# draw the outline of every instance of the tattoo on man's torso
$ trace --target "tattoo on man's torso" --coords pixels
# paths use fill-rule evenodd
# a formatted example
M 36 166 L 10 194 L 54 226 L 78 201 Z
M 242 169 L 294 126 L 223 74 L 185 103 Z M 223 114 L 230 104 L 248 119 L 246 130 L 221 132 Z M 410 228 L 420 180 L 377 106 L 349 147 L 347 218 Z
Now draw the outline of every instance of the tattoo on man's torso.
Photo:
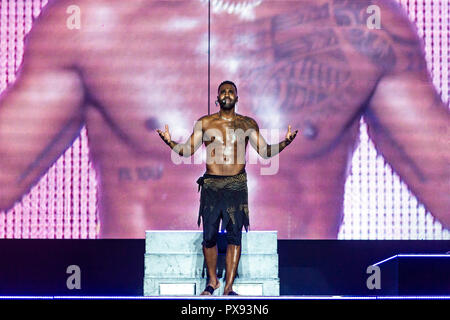
M 287 112 L 307 111 L 308 115 L 316 115 L 322 118 L 332 117 L 348 108 L 354 110 L 356 105 L 365 102 L 371 93 L 377 77 L 396 67 L 398 59 L 395 47 L 398 44 L 405 47 L 405 54 L 400 59 L 412 59 L 409 64 L 412 69 L 417 62 L 417 42 L 404 40 L 401 44 L 389 32 L 382 30 L 371 30 L 367 26 L 369 0 L 357 1 L 333 0 L 328 3 L 317 5 L 305 5 L 300 9 L 267 18 L 258 19 L 250 24 L 248 22 L 235 26 L 232 33 L 237 54 L 243 59 L 249 59 L 250 68 L 243 68 L 240 77 L 248 82 L 252 97 L 271 97 L 270 109 L 277 108 Z M 264 112 L 263 108 L 270 107 L 264 103 L 253 103 L 254 113 Z M 368 71 L 359 69 L 361 62 L 368 63 L 372 69 Z M 349 54 L 359 54 L 359 62 L 349 58 Z M 360 89 L 355 89 L 356 84 L 367 82 Z

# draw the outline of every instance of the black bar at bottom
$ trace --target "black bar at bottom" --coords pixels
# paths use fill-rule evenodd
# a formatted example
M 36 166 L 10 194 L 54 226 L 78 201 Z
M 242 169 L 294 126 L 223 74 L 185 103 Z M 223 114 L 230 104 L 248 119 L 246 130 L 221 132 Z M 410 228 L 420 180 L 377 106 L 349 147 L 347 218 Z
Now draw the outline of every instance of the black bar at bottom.
M 66 316 L 72 318 L 96 315 L 104 316 L 120 314 L 126 316 L 138 315 L 143 318 L 171 320 L 196 319 L 281 319 L 288 314 L 288 319 L 314 318 L 322 315 L 326 318 L 344 314 L 334 312 L 344 312 L 348 315 L 352 315 L 359 319 L 378 317 L 384 317 L 394 309 L 399 309 L 403 312 L 412 311 L 420 309 L 434 312 L 448 310 L 450 297 L 438 299 L 360 299 L 356 300 L 342 299 L 325 299 L 311 300 L 307 299 L 291 300 L 276 299 L 272 300 L 266 299 L 222 299 L 218 300 L 208 299 L 195 300 L 183 299 L 156 299 L 152 300 L 134 299 L 81 299 L 71 300 L 65 299 L 31 300 L 0 300 L 0 308 L 6 312 L 6 308 L 20 313 L 25 310 L 44 315 L 57 310 L 61 320 Z

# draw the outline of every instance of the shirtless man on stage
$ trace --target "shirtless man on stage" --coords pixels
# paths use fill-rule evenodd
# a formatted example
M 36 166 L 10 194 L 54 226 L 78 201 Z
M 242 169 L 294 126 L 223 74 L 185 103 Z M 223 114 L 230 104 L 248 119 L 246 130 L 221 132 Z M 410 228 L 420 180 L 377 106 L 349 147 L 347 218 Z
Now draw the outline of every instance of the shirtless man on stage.
M 191 157 L 204 142 L 207 150 L 206 172 L 197 182 L 202 190 L 200 202 L 199 219 L 203 220 L 203 251 L 207 266 L 209 278 L 209 282 L 202 294 L 211 296 L 220 284 L 216 275 L 217 259 L 217 239 L 220 221 L 222 220 L 222 230 L 227 230 L 226 274 L 226 281 L 224 289 L 224 295 L 236 295 L 232 288 L 239 262 L 241 251 L 242 226 L 248 231 L 249 221 L 249 215 L 247 177 L 245 170 L 246 163 L 245 159 L 246 149 L 249 142 L 259 155 L 266 159 L 276 156 L 294 140 L 298 131 L 292 132 L 290 124 L 284 140 L 270 146 L 261 134 L 257 123 L 254 119 L 235 113 L 235 106 L 238 99 L 236 85 L 230 81 L 224 81 L 219 85 L 217 101 L 220 106 L 220 111 L 211 115 L 201 117 L 194 126 L 193 132 L 187 141 L 183 144 L 172 141 L 167 124 L 164 131 L 156 130 L 165 143 L 180 156 Z
M 316 0 L 294 1 L 269 0 L 225 1 L 213 2 L 211 17 L 211 98 L 216 96 L 216 85 L 224 79 L 233 79 L 241 92 L 239 105 L 245 114 L 258 121 L 260 128 L 284 130 L 288 123 L 300 131 L 288 153 L 279 154 L 280 170 L 273 176 L 259 175 L 256 166 L 246 168 L 255 185 L 248 198 L 254 217 L 251 228 L 261 229 L 269 225 L 283 238 L 336 238 L 343 216 L 344 185 L 349 171 L 353 152 L 357 145 L 361 116 L 368 123 L 370 136 L 378 150 L 419 200 L 445 228 L 450 228 L 449 111 L 434 88 L 427 71 L 421 41 L 405 13 L 393 0 Z M 99 209 L 102 238 L 142 238 L 146 229 L 167 229 L 167 224 L 176 229 L 189 229 L 198 209 L 198 195 L 193 183 L 202 171 L 202 166 L 190 164 L 175 165 L 155 130 L 168 124 L 175 140 L 179 140 L 206 111 L 208 98 L 208 26 L 207 3 L 203 0 L 175 1 L 61 0 L 50 2 L 35 23 L 27 38 L 23 62 L 16 81 L 3 92 L 0 101 L 0 210 L 9 210 L 20 200 L 78 136 L 81 128 L 86 124 L 92 161 L 98 174 L 99 188 Z M 81 29 L 67 28 L 67 7 L 75 4 L 81 11 Z M 368 5 L 380 6 L 381 29 L 368 29 Z M 222 10 L 224 3 L 241 3 L 232 9 Z

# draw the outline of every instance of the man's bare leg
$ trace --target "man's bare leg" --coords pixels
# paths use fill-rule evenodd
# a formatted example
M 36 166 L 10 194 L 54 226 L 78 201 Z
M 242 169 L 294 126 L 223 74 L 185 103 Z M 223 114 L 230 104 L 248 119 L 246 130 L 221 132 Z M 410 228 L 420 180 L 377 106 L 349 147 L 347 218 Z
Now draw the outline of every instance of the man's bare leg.
M 206 261 L 208 273 L 208 276 L 209 280 L 208 285 L 214 287 L 212 288 L 217 289 L 221 286 L 217 278 L 217 255 L 218 257 L 217 244 L 216 246 L 209 248 L 203 246 L 203 251 L 204 257 Z M 208 291 L 204 291 L 200 294 L 203 295 L 211 295 Z
M 236 275 L 239 262 L 241 253 L 241 246 L 235 245 L 228 245 L 227 247 L 226 258 L 226 282 L 224 290 L 224 295 L 228 295 L 232 290 L 232 286 Z

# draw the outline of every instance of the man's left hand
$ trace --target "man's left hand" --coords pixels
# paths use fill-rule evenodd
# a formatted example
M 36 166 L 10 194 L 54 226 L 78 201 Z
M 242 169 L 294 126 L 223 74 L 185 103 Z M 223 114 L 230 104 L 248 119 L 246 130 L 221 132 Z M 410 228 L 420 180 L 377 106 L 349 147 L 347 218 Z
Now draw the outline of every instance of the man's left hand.
M 286 138 L 285 138 L 288 144 L 290 144 L 295 138 L 298 132 L 298 128 L 297 130 L 294 131 L 296 132 L 291 132 L 291 125 L 288 125 L 288 131 L 286 135 Z

